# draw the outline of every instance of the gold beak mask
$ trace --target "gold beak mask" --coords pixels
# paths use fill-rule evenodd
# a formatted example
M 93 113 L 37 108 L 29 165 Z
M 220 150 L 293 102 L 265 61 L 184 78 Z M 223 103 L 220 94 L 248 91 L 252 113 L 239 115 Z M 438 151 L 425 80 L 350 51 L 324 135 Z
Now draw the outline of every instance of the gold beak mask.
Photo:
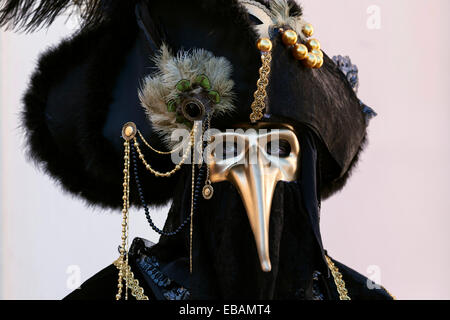
M 297 175 L 300 152 L 300 145 L 294 130 L 288 125 L 269 130 L 270 124 L 259 123 L 258 125 L 232 132 L 223 132 L 213 135 L 213 140 L 207 151 L 207 160 L 210 167 L 210 176 L 211 182 L 229 181 L 237 188 L 245 208 L 255 238 L 256 246 L 263 272 L 271 272 L 271 264 L 269 252 L 269 224 L 273 194 L 278 181 L 294 181 Z

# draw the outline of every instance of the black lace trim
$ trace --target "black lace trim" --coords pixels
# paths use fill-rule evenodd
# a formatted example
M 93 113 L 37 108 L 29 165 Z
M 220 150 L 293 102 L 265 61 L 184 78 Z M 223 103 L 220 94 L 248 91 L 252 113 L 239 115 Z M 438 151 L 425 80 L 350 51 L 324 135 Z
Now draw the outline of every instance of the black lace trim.
M 154 256 L 141 258 L 138 262 L 138 265 L 141 271 L 144 273 L 160 288 L 163 295 L 167 300 L 190 300 L 190 291 L 184 287 L 180 286 L 166 275 L 160 271 L 160 264 Z

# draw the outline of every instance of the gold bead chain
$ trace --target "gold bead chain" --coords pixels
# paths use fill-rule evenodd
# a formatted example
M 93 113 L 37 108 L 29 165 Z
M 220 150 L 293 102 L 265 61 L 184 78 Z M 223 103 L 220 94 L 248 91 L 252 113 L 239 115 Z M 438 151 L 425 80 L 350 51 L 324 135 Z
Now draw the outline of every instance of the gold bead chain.
M 123 172 L 124 174 L 123 191 L 122 228 L 121 244 L 119 261 L 120 265 L 119 273 L 118 286 L 118 292 L 116 296 L 116 300 L 120 300 L 122 295 L 123 283 L 124 278 L 125 280 L 125 298 L 128 298 L 127 292 L 128 284 L 128 268 L 127 270 L 128 262 L 128 252 L 127 248 L 128 242 L 128 225 L 129 201 L 130 167 L 130 145 L 129 141 L 124 141 L 124 168 Z
M 191 138 L 189 141 L 189 144 L 184 153 L 181 160 L 175 167 L 175 168 L 170 171 L 166 172 L 160 172 L 156 170 L 153 169 L 147 162 L 141 150 L 137 141 L 136 137 L 133 138 L 134 146 L 136 149 L 138 153 L 139 157 L 147 170 L 149 171 L 157 177 L 169 177 L 181 169 L 181 167 L 185 162 L 191 150 L 192 144 L 193 146 L 192 140 L 192 136 L 196 134 L 197 130 L 197 126 L 196 124 L 190 134 Z
M 262 62 L 262 66 L 259 70 L 259 78 L 257 82 L 257 89 L 254 94 L 254 100 L 251 106 L 252 110 L 250 117 L 251 122 L 255 122 L 259 120 L 263 117 L 263 112 L 266 106 L 265 101 L 267 95 L 266 88 L 270 80 L 268 79 L 271 69 L 270 65 L 272 60 L 272 56 L 270 51 L 266 52 L 262 53 L 261 58 Z
M 348 297 L 348 292 L 344 281 L 342 275 L 331 259 L 326 255 L 325 257 L 329 268 L 331 272 L 334 279 L 334 281 L 337 287 L 337 292 L 338 290 L 340 300 L 351 300 L 349 296 Z
M 195 154 L 196 154 L 195 150 L 193 150 L 192 157 L 191 187 L 191 196 L 190 217 L 190 272 L 192 275 L 193 269 L 193 259 L 192 255 L 193 249 L 193 218 L 194 210 L 195 180 Z M 191 142 L 195 147 L 195 133 L 191 138 Z
M 174 149 L 166 152 L 157 150 L 148 143 L 139 130 L 137 132 L 140 138 L 147 147 L 156 153 L 163 155 L 168 155 L 176 152 L 182 148 L 183 146 L 182 142 L 181 144 Z M 192 130 L 191 133 L 189 134 L 192 134 Z
M 214 192 L 214 188 L 212 187 L 212 183 L 210 179 L 210 167 L 208 163 L 206 163 L 206 174 L 205 183 L 202 192 L 204 199 L 208 200 L 212 198 Z M 212 138 L 210 133 L 208 130 L 205 137 L 204 138 L 208 146 L 210 143 Z M 206 125 L 207 128 L 211 128 L 211 116 L 208 116 L 207 120 Z

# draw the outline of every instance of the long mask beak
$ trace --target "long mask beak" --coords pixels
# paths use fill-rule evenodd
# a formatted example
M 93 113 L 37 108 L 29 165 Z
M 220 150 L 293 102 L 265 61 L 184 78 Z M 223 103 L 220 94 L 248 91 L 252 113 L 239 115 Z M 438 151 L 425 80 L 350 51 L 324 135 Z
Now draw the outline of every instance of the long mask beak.
M 212 182 L 229 181 L 235 186 L 239 193 L 243 202 L 255 240 L 261 267 L 264 272 L 271 272 L 271 267 L 269 248 L 269 225 L 272 200 L 277 181 L 293 181 L 296 177 L 300 147 L 296 134 L 292 130 L 286 129 L 272 130 L 268 132 L 264 129 L 258 132 L 254 129 L 249 129 L 245 132 L 236 132 L 219 133 L 214 136 L 214 143 L 208 153 L 208 163 L 210 167 L 210 177 Z M 224 144 L 226 150 L 220 150 Z

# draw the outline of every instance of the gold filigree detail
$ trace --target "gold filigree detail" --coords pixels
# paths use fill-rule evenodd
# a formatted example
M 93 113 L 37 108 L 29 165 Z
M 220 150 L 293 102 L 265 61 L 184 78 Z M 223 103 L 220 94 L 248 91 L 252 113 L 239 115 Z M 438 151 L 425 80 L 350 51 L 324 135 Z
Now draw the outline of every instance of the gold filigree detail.
M 144 293 L 144 289 L 139 285 L 139 281 L 138 280 L 134 278 L 134 274 L 131 270 L 131 267 L 127 264 L 123 265 L 121 258 L 119 258 L 113 263 L 117 268 L 119 271 L 125 272 L 126 283 L 128 288 L 131 292 L 131 295 L 137 299 L 135 300 L 149 300 L 149 299 Z
M 327 256 L 325 256 L 328 266 L 331 272 L 338 291 L 340 300 L 351 300 L 349 296 L 348 297 L 348 292 L 344 281 L 342 275 L 331 259 Z
M 261 119 L 262 119 L 264 110 L 265 110 L 266 106 L 265 100 L 267 96 L 266 88 L 269 82 L 269 78 L 271 67 L 272 56 L 270 52 L 266 52 L 261 55 L 262 65 L 259 71 L 259 78 L 257 82 L 257 89 L 254 94 L 254 100 L 251 106 L 252 112 L 250 115 L 250 119 L 253 123 Z

